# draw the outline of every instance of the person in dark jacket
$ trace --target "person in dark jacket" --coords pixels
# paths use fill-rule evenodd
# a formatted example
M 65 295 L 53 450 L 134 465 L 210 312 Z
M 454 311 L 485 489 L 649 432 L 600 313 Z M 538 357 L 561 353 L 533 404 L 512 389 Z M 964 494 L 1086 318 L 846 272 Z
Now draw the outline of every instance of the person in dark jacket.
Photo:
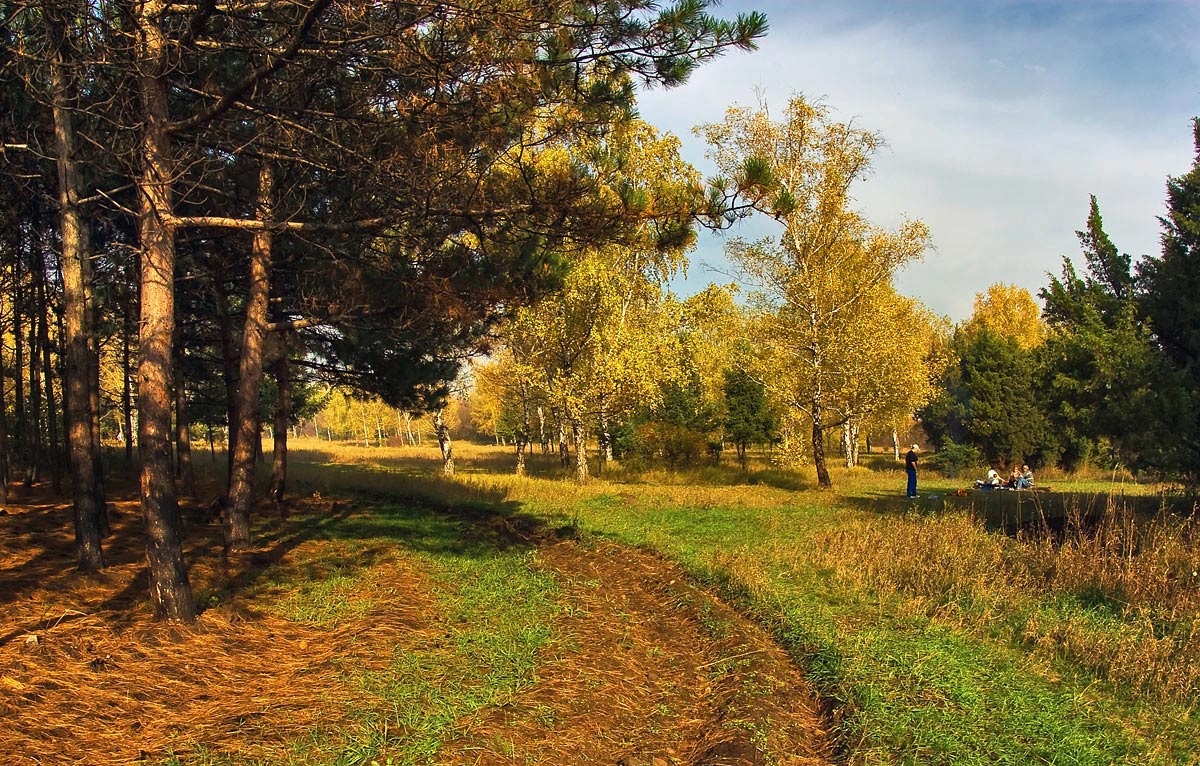
M 917 498 L 917 464 L 918 460 L 917 453 L 921 451 L 919 445 L 913 444 L 905 459 L 907 478 L 907 498 L 912 499 Z

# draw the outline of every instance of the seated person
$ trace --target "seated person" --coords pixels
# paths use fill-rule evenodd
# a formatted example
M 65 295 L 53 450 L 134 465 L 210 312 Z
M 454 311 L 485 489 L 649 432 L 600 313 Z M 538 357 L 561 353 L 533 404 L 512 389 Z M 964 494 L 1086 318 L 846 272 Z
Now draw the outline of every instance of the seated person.
M 1017 479 L 1016 488 L 1021 489 L 1028 489 L 1033 487 L 1033 473 L 1027 464 L 1023 464 Z
M 1010 473 L 1005 486 L 1009 489 L 1014 490 L 1018 488 L 1020 476 L 1020 471 L 1016 465 L 1014 464 L 1011 469 Z
M 1001 486 L 1001 480 L 997 472 L 990 467 L 984 480 L 975 480 L 974 487 L 978 489 L 983 489 L 990 490 Z

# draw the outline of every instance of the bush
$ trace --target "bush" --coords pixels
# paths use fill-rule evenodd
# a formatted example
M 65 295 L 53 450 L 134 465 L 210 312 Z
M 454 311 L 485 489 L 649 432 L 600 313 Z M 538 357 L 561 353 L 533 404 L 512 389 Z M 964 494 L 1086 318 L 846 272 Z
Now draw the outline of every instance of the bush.
M 705 435 L 687 427 L 661 422 L 651 422 L 638 425 L 635 453 L 644 458 L 662 458 L 671 468 L 692 467 L 698 465 L 702 457 L 707 454 L 709 442 Z

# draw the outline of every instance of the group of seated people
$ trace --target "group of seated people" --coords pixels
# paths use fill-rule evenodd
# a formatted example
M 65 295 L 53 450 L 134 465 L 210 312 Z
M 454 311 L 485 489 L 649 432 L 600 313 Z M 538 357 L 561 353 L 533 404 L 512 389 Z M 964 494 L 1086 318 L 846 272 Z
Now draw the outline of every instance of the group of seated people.
M 984 479 L 975 481 L 973 486 L 977 489 L 991 490 L 996 489 L 1029 489 L 1033 487 L 1033 473 L 1027 464 L 1022 464 L 1019 469 L 1014 463 L 1007 480 L 1003 480 L 994 468 L 989 468 L 987 475 Z

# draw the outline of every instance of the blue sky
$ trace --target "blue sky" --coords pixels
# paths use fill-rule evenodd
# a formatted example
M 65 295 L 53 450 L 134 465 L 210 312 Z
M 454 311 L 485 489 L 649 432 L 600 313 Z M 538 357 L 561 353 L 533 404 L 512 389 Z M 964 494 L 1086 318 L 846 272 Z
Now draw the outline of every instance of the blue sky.
M 725 18 L 756 9 L 767 14 L 771 29 L 755 53 L 732 53 L 701 68 L 684 87 L 641 93 L 638 108 L 647 121 L 682 138 L 685 157 L 709 174 L 704 145 L 690 130 L 697 124 L 719 121 L 729 104 L 753 105 L 761 94 L 768 104 L 780 107 L 794 94 L 825 100 L 837 118 L 883 134 L 887 144 L 876 156 L 871 175 L 855 189 L 856 206 L 874 223 L 891 228 L 905 216 L 923 219 L 932 229 L 934 248 L 896 278 L 898 289 L 959 322 L 970 314 L 975 295 L 997 281 L 1019 285 L 1034 293 L 1060 272 L 1062 257 L 1080 253 L 1075 231 L 1084 226 L 1091 193 L 1097 196 L 1108 234 L 1120 249 L 1136 257 L 1157 252 L 1167 176 L 1186 173 L 1194 158 L 1190 121 L 1200 110 L 1200 0 L 1098 0 L 1062 2 L 1006 2 L 1002 0 L 814 0 L 810 2 L 728 0 L 714 10 Z M 686 277 L 672 283 L 676 293 L 687 296 L 711 282 L 730 282 L 721 235 L 703 235 Z M 772 231 L 770 223 L 744 224 L 727 236 L 759 237 Z

